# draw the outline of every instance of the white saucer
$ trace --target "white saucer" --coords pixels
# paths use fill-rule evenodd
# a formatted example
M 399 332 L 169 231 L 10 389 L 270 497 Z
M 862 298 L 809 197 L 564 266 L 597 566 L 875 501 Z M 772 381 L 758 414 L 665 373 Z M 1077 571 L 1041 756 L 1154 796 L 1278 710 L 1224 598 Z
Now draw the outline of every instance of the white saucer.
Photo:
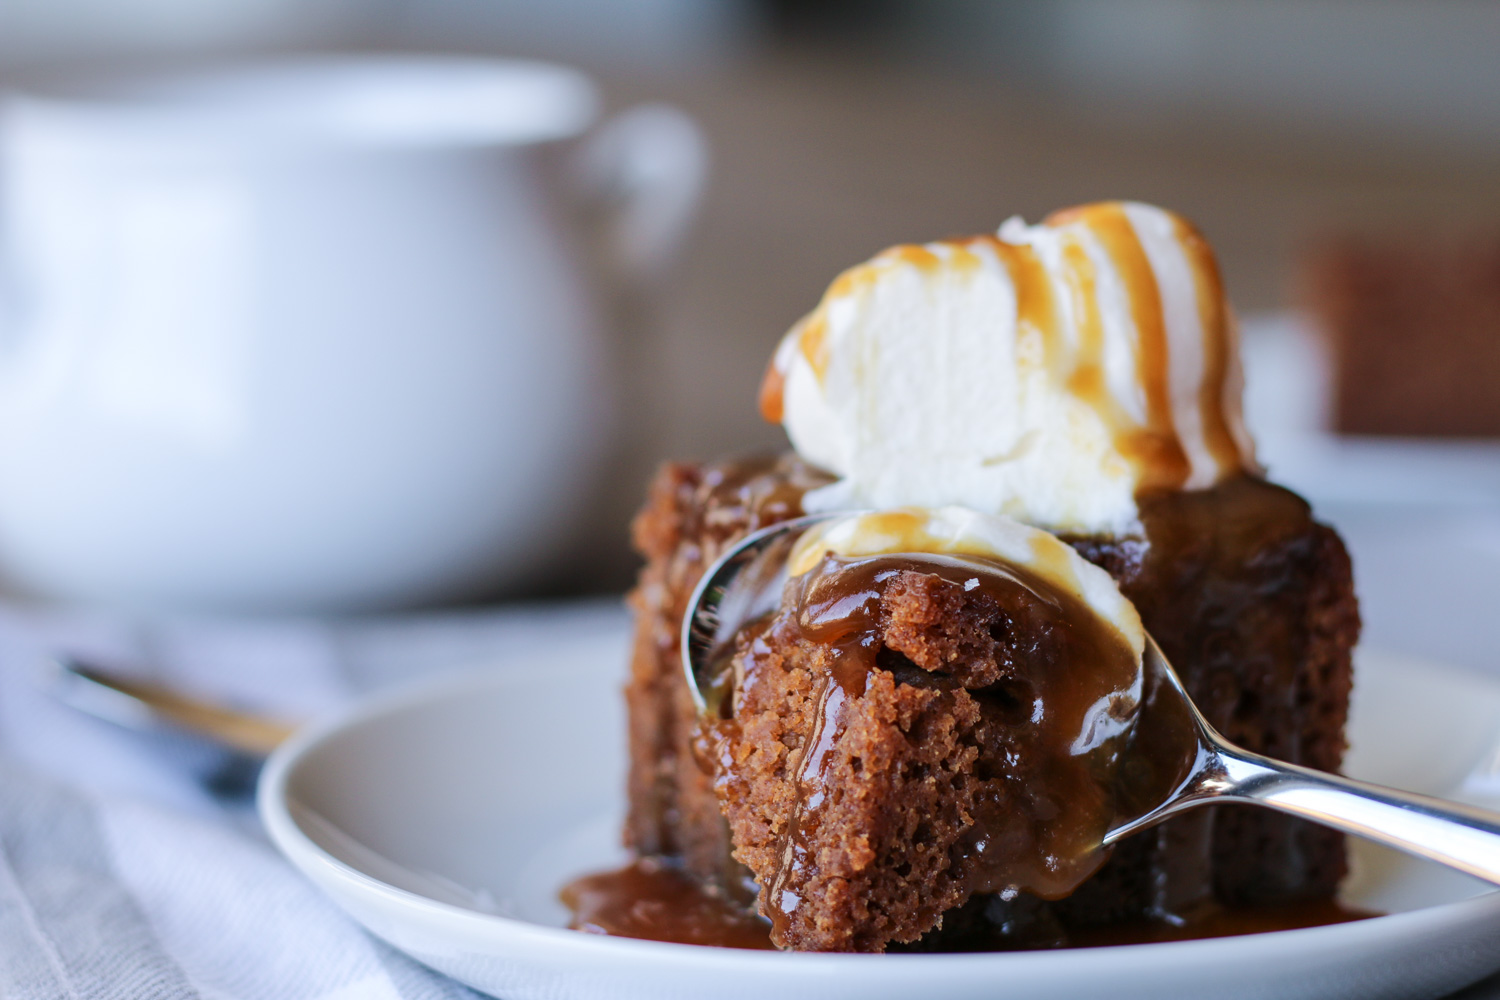
M 1063 951 L 997 954 L 856 956 L 751 952 L 606 938 L 569 931 L 554 893 L 571 876 L 615 865 L 625 759 L 620 688 L 625 655 L 622 641 L 563 647 L 524 673 L 491 671 L 448 680 L 368 704 L 335 723 L 302 734 L 274 754 L 261 782 L 260 810 L 273 839 L 290 860 L 360 923 L 401 951 L 482 991 L 517 1000 L 536 998 L 852 998 L 1082 997 L 1361 998 L 1440 996 L 1500 968 L 1500 894 L 1440 868 L 1361 846 L 1346 899 L 1392 915 L 1340 925 L 1222 939 Z M 1500 682 L 1369 652 L 1359 658 L 1349 770 L 1359 776 L 1434 793 L 1452 789 L 1491 758 L 1500 725 Z

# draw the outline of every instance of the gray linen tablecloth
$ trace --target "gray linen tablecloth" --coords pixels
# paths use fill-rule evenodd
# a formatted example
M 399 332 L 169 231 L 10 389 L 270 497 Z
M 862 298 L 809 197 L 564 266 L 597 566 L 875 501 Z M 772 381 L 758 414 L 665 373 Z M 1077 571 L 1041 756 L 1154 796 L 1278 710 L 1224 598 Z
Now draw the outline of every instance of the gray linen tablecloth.
M 287 717 L 308 718 L 337 708 L 362 691 L 437 670 L 520 660 L 559 633 L 585 637 L 626 627 L 619 601 L 329 624 L 309 621 L 139 623 L 0 605 L 0 999 L 26 1000 L 441 1000 L 478 994 L 414 962 L 365 933 L 291 868 L 266 841 L 247 801 L 227 802 L 208 794 L 170 744 L 156 745 L 53 702 L 38 685 L 47 656 L 63 650 Z
M 0 605 L 0 999 L 15 1000 L 443 1000 L 478 995 L 405 957 L 359 929 L 273 851 L 247 803 L 225 803 L 193 779 L 183 757 L 55 703 L 38 686 L 39 666 L 60 650 L 142 673 L 184 688 L 288 717 L 309 718 L 336 709 L 360 693 L 445 668 L 521 662 L 561 633 L 587 639 L 620 634 L 627 625 L 618 600 L 339 623 L 200 621 L 141 624 L 103 616 Z M 1500 1000 L 1500 976 L 1461 993 L 1462 1000 Z

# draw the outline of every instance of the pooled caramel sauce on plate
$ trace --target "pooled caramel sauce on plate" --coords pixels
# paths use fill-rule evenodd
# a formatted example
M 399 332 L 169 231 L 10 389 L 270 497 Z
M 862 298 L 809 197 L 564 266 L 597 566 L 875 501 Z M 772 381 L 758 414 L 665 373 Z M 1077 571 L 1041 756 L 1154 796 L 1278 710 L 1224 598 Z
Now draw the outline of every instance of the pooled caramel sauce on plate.
M 653 861 L 637 861 L 623 868 L 580 878 L 562 891 L 562 899 L 573 911 L 572 928 L 612 936 L 743 949 L 772 950 L 770 923 L 729 903 L 719 894 L 674 869 Z M 1137 920 L 1091 928 L 1071 929 L 1057 939 L 1019 943 L 1006 938 L 999 927 L 992 936 L 981 936 L 968 945 L 974 951 L 1033 950 L 1037 948 L 1078 948 L 1157 943 L 1298 929 L 1370 918 L 1379 914 L 1325 899 L 1263 907 L 1227 908 L 1212 906 L 1178 920 Z
M 641 859 L 617 870 L 585 876 L 566 885 L 559 897 L 574 913 L 570 927 L 586 932 L 667 942 L 749 949 L 773 949 L 767 922 L 677 869 L 654 859 Z

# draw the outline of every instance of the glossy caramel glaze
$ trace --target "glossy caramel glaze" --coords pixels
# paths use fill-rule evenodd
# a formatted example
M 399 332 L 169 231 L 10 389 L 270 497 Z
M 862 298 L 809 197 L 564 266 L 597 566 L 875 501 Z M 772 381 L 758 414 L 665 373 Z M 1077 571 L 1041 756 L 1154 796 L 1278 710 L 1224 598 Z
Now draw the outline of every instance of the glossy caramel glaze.
M 767 923 L 698 880 L 658 860 L 645 859 L 613 871 L 586 876 L 573 881 L 562 890 L 559 897 L 574 915 L 569 927 L 584 932 L 667 942 L 747 949 L 772 949 Z
M 769 923 L 725 901 L 721 894 L 672 868 L 647 861 L 578 879 L 563 890 L 560 896 L 573 912 L 571 928 L 585 932 L 640 939 L 744 949 L 773 950 Z M 1133 945 L 1291 930 L 1370 918 L 1378 913 L 1345 906 L 1331 899 L 1270 906 L 1226 908 L 1211 905 L 1180 921 L 1140 919 L 1097 927 L 1066 930 L 1055 923 L 1032 924 L 1029 937 L 1016 934 L 979 932 L 966 939 L 948 938 L 948 951 L 993 951 Z
M 784 401 L 785 377 L 773 360 L 765 374 L 759 391 L 758 406 L 762 418 L 769 423 L 780 423 L 784 416 Z
M 887 660 L 903 683 L 951 685 L 989 681 L 975 697 L 992 700 L 1006 723 L 994 735 L 999 757 L 1040 758 L 1039 764 L 1023 773 L 996 773 L 989 780 L 1016 788 L 996 791 L 982 804 L 995 807 L 976 817 L 962 850 L 970 868 L 967 888 L 972 892 L 1028 891 L 1043 898 L 1062 898 L 1104 860 L 1098 843 L 1113 817 L 1109 785 L 1136 707 L 1131 693 L 1140 668 L 1120 637 L 1081 602 L 1027 571 L 988 560 L 951 561 L 930 555 L 905 555 L 850 561 L 826 557 L 820 567 L 798 579 L 787 602 L 794 613 L 786 620 L 802 641 L 832 646 L 836 656 L 819 700 L 818 725 L 796 775 L 801 799 L 784 835 L 786 861 L 767 893 L 775 905 L 779 889 L 811 855 L 806 846 L 820 805 L 829 795 L 826 759 L 838 734 L 839 705 L 862 695 L 871 672 L 881 669 L 880 598 L 886 583 L 905 571 L 933 575 L 970 591 L 978 590 L 1008 610 L 1011 630 L 996 676 L 964 677 L 960 662 L 948 676 L 919 674 Z M 1067 641 L 1052 642 L 1046 630 L 1066 631 Z M 753 655 L 744 661 L 747 674 L 756 668 Z M 783 908 L 773 908 L 773 924 Z
M 863 926 L 857 905 L 842 910 L 821 898 L 831 885 L 861 887 L 877 909 L 906 894 L 927 896 L 914 915 L 888 927 L 890 939 L 913 940 L 931 928 L 943 910 L 977 893 L 1029 893 L 1052 900 L 1068 895 L 1104 861 L 1101 838 L 1116 817 L 1113 783 L 1139 698 L 1140 664 L 1120 632 L 1079 599 L 1027 569 L 990 559 L 905 554 L 852 559 L 830 555 L 788 585 L 780 613 L 742 645 L 732 716 L 713 723 L 707 754 L 733 830 L 774 830 L 770 840 L 752 833 L 740 838 L 738 854 L 763 885 L 759 903 L 779 946 L 835 950 L 880 950 L 882 921 Z M 908 741 L 927 723 L 959 730 L 956 759 L 926 763 L 904 757 Z M 882 805 L 868 813 L 867 801 L 939 806 L 931 780 L 963 801 L 952 815 L 921 820 L 909 835 Z M 966 633 L 927 631 L 944 613 L 969 619 Z M 928 700 L 902 724 L 902 692 Z M 777 758 L 767 759 L 767 743 L 774 737 Z

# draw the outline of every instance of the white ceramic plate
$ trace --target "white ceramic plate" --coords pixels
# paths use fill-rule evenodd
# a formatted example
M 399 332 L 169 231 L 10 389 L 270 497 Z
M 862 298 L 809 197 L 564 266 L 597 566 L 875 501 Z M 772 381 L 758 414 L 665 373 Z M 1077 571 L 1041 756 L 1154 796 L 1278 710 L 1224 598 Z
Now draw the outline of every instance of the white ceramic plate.
M 526 671 L 485 672 L 388 697 L 291 741 L 273 756 L 261 784 L 260 808 L 272 838 L 291 861 L 369 930 L 411 956 L 480 990 L 515 1000 L 534 998 L 838 998 L 1150 998 L 1210 995 L 1221 998 L 1435 997 L 1500 969 L 1500 896 L 1459 875 L 1373 849 L 1360 849 L 1346 898 L 1392 914 L 1354 923 L 1233 938 L 1065 951 L 998 954 L 857 956 L 764 953 L 605 938 L 568 931 L 555 891 L 570 877 L 622 861 L 617 843 L 625 759 L 620 688 L 624 643 L 594 641 L 541 657 Z M 1491 758 L 1500 728 L 1500 683 L 1448 669 L 1367 653 L 1359 658 L 1349 771 L 1359 776 L 1429 792 L 1455 789 Z

